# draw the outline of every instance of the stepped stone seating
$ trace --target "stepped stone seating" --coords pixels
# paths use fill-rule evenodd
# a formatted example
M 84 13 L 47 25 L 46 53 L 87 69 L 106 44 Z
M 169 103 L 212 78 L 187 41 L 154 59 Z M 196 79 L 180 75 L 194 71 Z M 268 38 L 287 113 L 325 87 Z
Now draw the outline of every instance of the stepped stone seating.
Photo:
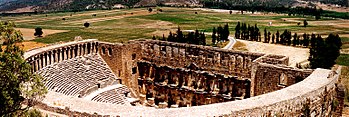
M 117 79 L 110 69 L 109 69 L 107 65 L 103 60 L 98 54 L 88 54 L 90 55 L 81 56 L 66 60 L 53 64 L 47 66 L 37 72 L 39 74 L 44 77 L 45 81 L 45 85 L 47 88 L 49 90 L 71 96 L 78 96 L 80 92 L 85 90 L 90 87 L 95 86 L 101 82 L 103 82 L 108 79 Z
M 107 103 L 118 104 L 122 105 L 126 104 L 127 100 L 126 102 L 126 95 L 124 95 L 130 92 L 128 88 L 125 86 L 121 86 L 123 87 L 120 87 L 110 90 L 103 92 L 92 98 L 92 101 L 102 102 Z

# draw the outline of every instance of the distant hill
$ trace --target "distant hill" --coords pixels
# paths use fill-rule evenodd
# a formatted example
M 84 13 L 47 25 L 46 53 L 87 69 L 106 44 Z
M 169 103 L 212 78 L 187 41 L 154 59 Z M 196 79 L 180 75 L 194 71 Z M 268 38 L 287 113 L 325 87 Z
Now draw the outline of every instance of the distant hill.
M 109 9 L 113 8 L 117 4 L 121 4 L 126 7 L 135 5 L 136 6 L 145 6 L 168 5 L 185 5 L 194 6 L 201 5 L 208 2 L 214 3 L 217 2 L 234 5 L 252 5 L 275 6 L 297 6 L 297 3 L 304 1 L 332 1 L 331 3 L 344 3 L 339 1 L 349 1 L 347 0 L 0 0 L 0 12 L 21 12 L 44 11 L 77 11 L 89 9 Z
M 117 4 L 121 4 L 125 6 L 125 7 L 134 5 L 137 6 L 154 6 L 162 4 L 171 4 L 173 3 L 178 4 L 195 5 L 199 4 L 199 0 L 1 0 L 0 3 L 0 12 L 9 11 L 13 11 L 17 9 L 21 9 L 30 7 L 32 10 L 45 11 L 52 11 L 71 10 L 75 10 L 96 9 L 108 9 L 112 8 Z

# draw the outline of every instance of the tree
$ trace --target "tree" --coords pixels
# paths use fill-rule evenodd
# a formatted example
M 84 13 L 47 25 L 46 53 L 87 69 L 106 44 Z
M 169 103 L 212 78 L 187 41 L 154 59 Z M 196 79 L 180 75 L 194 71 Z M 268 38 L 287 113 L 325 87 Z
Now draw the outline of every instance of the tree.
M 200 36 L 199 40 L 200 38 L 199 45 L 206 45 L 206 37 L 203 31 L 200 35 Z
M 238 22 L 235 28 L 235 37 L 236 39 L 240 39 L 240 32 L 241 34 L 240 30 L 241 26 L 240 27 L 240 22 Z
M 241 30 L 241 39 L 245 40 L 246 38 L 247 27 L 245 23 L 242 23 Z
M 310 50 L 310 54 L 308 60 L 310 63 L 310 65 L 312 69 L 319 68 L 324 68 L 326 60 L 324 55 L 326 55 L 325 49 L 325 45 L 324 41 L 320 35 L 318 35 L 318 36 L 315 40 L 314 44 L 311 45 Z
M 183 32 L 181 31 L 180 27 L 178 27 L 177 34 L 177 38 L 178 42 L 185 43 Z
M 311 68 L 313 69 L 318 68 L 322 68 L 329 69 L 334 65 L 337 58 L 340 54 L 341 44 L 342 46 L 341 40 L 338 35 L 333 34 L 329 34 L 325 41 L 324 41 L 320 35 L 318 35 L 313 43 L 310 48 L 310 55 L 308 60 L 309 60 Z
M 220 25 L 217 29 L 217 34 L 218 34 L 217 39 L 218 43 L 220 41 L 222 41 L 222 39 L 223 27 L 221 26 Z
M 174 37 L 171 31 L 170 32 L 168 36 L 167 41 L 174 42 L 175 42 Z
M 303 22 L 305 28 L 308 24 L 307 20 L 304 20 Z
M 148 9 L 149 13 L 153 11 L 153 10 L 154 9 L 150 8 Z
M 88 28 L 90 25 L 90 23 L 86 22 L 84 23 L 84 27 Z
M 313 34 L 312 33 L 310 43 L 312 47 L 314 45 L 315 47 L 316 40 L 316 36 L 317 35 Z
M 303 35 L 303 46 L 308 47 L 309 45 L 309 37 L 305 32 Z
M 26 112 L 31 106 L 35 105 L 35 102 L 40 100 L 44 95 L 47 91 L 43 83 L 42 82 L 42 78 L 38 75 L 34 74 L 31 67 L 23 58 L 24 51 L 19 47 L 17 43 L 23 42 L 22 34 L 18 31 L 14 30 L 14 23 L 10 22 L 0 22 L 0 30 L 2 39 L 7 42 L 5 45 L 0 45 L 4 48 L 0 48 L 0 77 L 1 75 L 0 82 L 0 115 L 5 116 L 20 116 Z M 22 102 L 27 100 L 28 104 L 26 106 L 22 105 Z
M 259 36 L 258 38 L 260 31 L 259 33 L 259 29 L 257 25 L 258 24 L 255 24 L 254 31 L 254 35 L 255 41 L 258 41 Z
M 267 43 L 267 34 L 268 36 L 267 32 L 266 27 L 264 30 L 264 43 Z
M 326 50 L 326 54 L 323 58 L 325 59 L 323 64 L 324 64 L 323 68 L 329 69 L 337 62 L 335 62 L 338 56 L 339 58 L 340 54 L 340 50 L 342 45 L 342 43 L 340 38 L 337 33 L 336 35 L 331 33 L 326 39 L 325 41 L 326 45 L 324 46 L 326 46 L 324 50 Z
M 279 40 L 280 34 L 278 30 L 276 33 L 276 43 L 279 43 Z
M 41 37 L 42 37 L 43 32 L 42 29 L 43 28 L 38 27 L 34 29 L 36 30 L 35 31 L 34 36 Z
M 268 31 L 268 39 L 267 43 L 269 43 L 271 39 L 271 33 L 272 32 Z
M 153 34 L 152 40 L 156 40 L 156 38 Z
M 292 45 L 295 46 L 297 45 L 297 33 L 295 33 L 293 37 L 293 41 Z
M 212 36 L 212 44 L 216 44 L 216 30 L 214 26 Z
M 272 43 L 275 43 L 275 34 L 273 34 L 272 37 Z
M 222 37 L 223 35 L 223 40 L 228 40 L 228 38 L 230 33 L 228 24 L 225 24 L 223 30 L 223 31 L 222 35 L 223 33 Z
M 165 35 L 163 34 L 161 41 L 166 41 Z

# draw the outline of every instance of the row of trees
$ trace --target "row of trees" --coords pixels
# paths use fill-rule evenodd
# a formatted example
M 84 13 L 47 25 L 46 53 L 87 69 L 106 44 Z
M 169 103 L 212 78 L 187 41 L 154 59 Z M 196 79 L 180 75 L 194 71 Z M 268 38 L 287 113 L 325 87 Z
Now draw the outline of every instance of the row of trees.
M 261 41 L 261 35 L 259 31 L 259 29 L 256 24 L 253 26 L 248 25 L 250 24 L 242 23 L 238 22 L 235 28 L 235 38 L 240 39 L 254 41 Z
M 182 43 L 186 43 L 200 45 L 206 45 L 206 37 L 204 33 L 204 32 L 201 31 L 201 32 L 198 30 L 193 31 L 195 32 L 190 32 L 186 34 L 183 33 L 179 27 L 178 28 L 176 32 L 177 33 L 172 33 L 171 31 L 166 39 L 164 35 L 163 36 L 163 37 L 158 40 L 166 41 Z M 153 37 L 154 41 L 156 38 L 154 35 Z
M 272 33 L 265 28 L 264 29 L 264 38 L 262 38 L 260 30 L 256 24 L 253 26 L 248 25 L 250 24 L 242 23 L 238 22 L 235 28 L 235 38 L 245 40 L 261 42 L 268 43 L 277 44 L 288 45 L 297 46 L 301 46 L 308 47 L 310 42 L 310 39 L 313 40 L 317 37 L 315 36 L 317 35 L 313 34 L 310 35 L 305 33 L 301 35 L 299 35 L 296 33 L 295 32 L 292 36 L 292 32 L 288 30 L 284 30 L 281 34 L 278 30 L 276 33 Z
M 285 13 L 291 15 L 297 15 L 295 14 L 302 15 L 308 15 L 315 16 L 316 19 L 320 19 L 321 17 L 322 16 L 339 18 L 348 19 L 348 15 L 328 14 L 322 14 L 325 12 L 321 8 L 319 9 L 314 6 L 308 7 L 290 7 L 290 5 L 294 3 L 288 0 L 268 0 L 270 1 L 258 0 L 251 1 L 243 0 L 244 1 L 237 0 L 239 1 L 231 0 L 223 0 L 219 1 L 215 0 L 203 0 L 201 1 L 204 6 L 204 7 L 211 8 L 216 8 L 234 10 L 241 10 L 241 14 L 244 11 L 251 11 L 253 14 L 255 11 L 268 12 L 281 13 Z
M 310 55 L 308 60 L 310 61 L 310 67 L 313 69 L 318 68 L 322 68 L 329 69 L 336 63 L 335 61 L 340 54 L 340 51 L 342 44 L 341 40 L 338 34 L 329 34 L 327 38 L 325 40 L 319 35 L 312 34 L 310 35 L 305 33 L 298 35 L 299 34 L 295 33 L 292 35 L 291 31 L 285 30 L 284 31 L 284 32 L 280 34 L 278 30 L 275 34 L 273 34 L 265 29 L 264 30 L 264 38 L 263 42 L 265 43 L 272 43 L 286 45 L 291 46 L 296 46 L 309 47 L 310 49 Z M 240 24 L 240 22 L 239 21 L 235 29 L 236 30 L 235 35 L 236 38 L 240 38 L 244 40 L 255 41 L 262 42 L 262 39 L 258 28 L 257 25 L 253 26 L 248 25 L 244 23 Z
M 164 34 L 163 37 L 158 40 L 166 41 L 182 43 L 186 43 L 200 45 L 206 45 L 206 37 L 204 32 L 202 31 L 196 30 L 193 32 L 189 32 L 186 34 L 184 34 L 182 30 L 178 27 L 176 33 L 174 33 L 170 32 L 167 38 L 166 38 Z M 222 41 L 227 41 L 230 33 L 228 24 L 226 24 L 223 26 L 213 27 L 212 38 L 212 44 L 215 44 Z M 156 38 L 157 37 L 153 36 L 152 40 L 156 40 Z
M 218 28 L 214 27 L 213 29 L 212 36 L 212 43 L 215 44 L 218 42 L 223 41 L 227 41 L 230 33 L 228 24 L 225 24 L 224 27 L 220 26 L 216 27 Z

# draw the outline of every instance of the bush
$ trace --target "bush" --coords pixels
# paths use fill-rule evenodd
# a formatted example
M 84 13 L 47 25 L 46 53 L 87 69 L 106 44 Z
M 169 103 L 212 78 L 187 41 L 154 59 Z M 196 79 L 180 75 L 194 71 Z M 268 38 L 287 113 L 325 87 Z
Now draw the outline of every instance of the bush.
M 90 25 L 90 23 L 86 22 L 84 23 L 84 27 L 88 28 Z
M 148 11 L 151 12 L 154 10 L 151 8 L 149 8 Z
M 38 27 L 34 29 L 36 30 L 35 31 L 34 36 L 41 37 L 42 37 L 43 32 L 42 29 L 43 28 Z
M 308 24 L 307 20 L 304 20 L 303 22 L 305 28 Z

